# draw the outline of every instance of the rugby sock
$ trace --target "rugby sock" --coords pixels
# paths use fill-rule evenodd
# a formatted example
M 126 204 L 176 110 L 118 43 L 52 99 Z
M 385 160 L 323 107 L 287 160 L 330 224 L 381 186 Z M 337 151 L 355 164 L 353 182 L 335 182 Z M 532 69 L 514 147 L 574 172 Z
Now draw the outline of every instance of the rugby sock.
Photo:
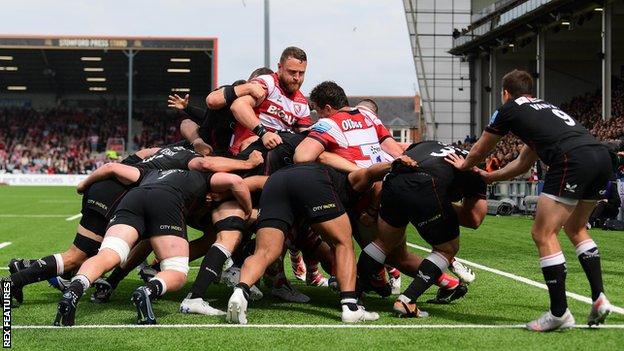
M 71 282 L 67 290 L 75 295 L 78 299 L 83 296 L 85 291 L 90 287 L 91 283 L 88 278 L 84 275 L 79 274 L 72 278 Z
M 202 261 L 200 269 L 191 290 L 191 299 L 200 298 L 204 299 L 207 290 L 210 284 L 220 277 L 224 263 L 232 255 L 222 244 L 215 243 L 210 248 Z
M 577 256 L 590 284 L 592 296 L 592 300 L 597 300 L 600 294 L 604 291 L 601 268 L 600 254 L 596 244 L 592 239 L 588 239 L 576 245 L 576 252 Z
M 11 279 L 16 287 L 20 288 L 26 285 L 45 280 L 60 275 L 64 273 L 64 267 L 62 258 L 60 254 L 54 254 L 56 255 L 47 256 L 33 262 L 28 262 L 31 264 L 26 268 L 11 275 Z
M 127 268 L 116 267 L 110 275 L 105 280 L 111 285 L 112 289 L 116 289 L 119 283 L 131 272 L 133 268 L 131 268 L 125 267 Z
M 441 288 L 448 290 L 452 290 L 456 288 L 460 283 L 459 279 L 445 272 L 444 271 L 436 281 L 435 284 L 436 285 Z
M 379 273 L 379 271 L 384 269 L 384 264 L 386 257 L 385 253 L 377 246 L 371 242 L 364 248 L 359 257 L 357 264 L 357 268 L 358 276 L 364 279 L 368 279 L 373 276 Z
M 449 261 L 441 254 L 434 251 L 424 260 L 423 260 L 418 269 L 417 275 L 402 295 L 409 298 L 412 303 L 427 290 L 430 286 L 434 284 L 446 269 L 448 269 Z
M 567 270 L 563 253 L 560 251 L 557 253 L 540 258 L 540 264 L 550 297 L 550 309 L 552 314 L 557 317 L 562 317 L 567 308 L 567 301 L 565 291 L 565 282 Z
M 162 295 L 166 292 L 166 288 L 167 288 L 165 281 L 160 278 L 155 277 L 148 281 L 145 286 L 149 291 L 149 296 L 151 300 L 152 300 Z
M 239 288 L 241 289 L 246 300 L 249 300 L 250 292 L 250 287 L 246 283 L 240 282 L 235 286 L 235 288 Z
M 341 291 L 340 294 L 341 301 L 341 305 L 345 305 L 346 306 L 352 311 L 356 311 L 358 310 L 357 301 L 357 296 L 355 291 Z

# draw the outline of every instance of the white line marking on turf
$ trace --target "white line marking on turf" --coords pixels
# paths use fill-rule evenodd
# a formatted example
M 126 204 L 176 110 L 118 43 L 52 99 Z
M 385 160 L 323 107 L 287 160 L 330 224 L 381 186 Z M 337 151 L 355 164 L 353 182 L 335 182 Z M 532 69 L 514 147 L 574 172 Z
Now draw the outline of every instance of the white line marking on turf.
M 546 290 L 549 290 L 545 284 L 534 281 L 527 278 L 493 268 L 492 268 L 476 263 L 464 259 L 456 258 L 455 259 L 464 264 L 486 271 L 506 277 L 526 284 Z M 590 304 L 593 304 L 591 298 L 587 297 L 574 293 L 566 291 L 566 296 L 573 299 Z M 414 244 L 408 242 L 407 245 L 414 248 L 424 251 L 430 252 L 431 249 Z M 612 305 L 612 311 L 620 314 L 624 314 L 624 308 Z
M 525 329 L 525 324 L 505 325 L 491 325 L 469 324 L 420 325 L 416 324 L 402 325 L 386 325 L 346 324 L 304 324 L 300 325 L 296 324 L 250 324 L 246 325 L 230 324 L 179 324 L 133 325 L 77 325 L 70 327 L 60 327 L 48 325 L 13 325 L 12 329 L 54 329 L 61 330 L 84 329 L 142 329 L 146 328 L 165 329 L 196 328 L 221 328 L 226 329 L 230 328 L 255 329 L 269 329 L 273 328 L 284 329 L 386 329 Z M 575 325 L 574 328 L 581 329 L 624 329 L 624 324 L 591 326 L 583 325 Z
M 11 242 L 3 242 L 1 243 L 0 244 L 0 249 L 1 249 L 8 246 L 12 244 Z M 7 268 L 8 270 L 8 267 Z
M 72 221 L 81 217 L 82 217 L 82 213 L 78 213 L 78 214 L 71 216 L 65 219 L 67 221 Z
M 39 214 L 0 214 L 0 218 L 65 218 L 72 215 L 67 215 Z

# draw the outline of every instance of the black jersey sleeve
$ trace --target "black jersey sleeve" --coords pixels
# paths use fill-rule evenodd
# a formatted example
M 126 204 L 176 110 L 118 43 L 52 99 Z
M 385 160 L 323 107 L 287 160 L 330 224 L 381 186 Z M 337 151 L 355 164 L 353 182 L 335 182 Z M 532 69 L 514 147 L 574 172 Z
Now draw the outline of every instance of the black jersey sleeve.
M 142 159 L 138 156 L 136 154 L 132 154 L 130 155 L 121 161 L 122 164 L 127 165 L 134 165 L 139 163 L 142 162 Z
M 485 129 L 487 132 L 498 135 L 503 136 L 507 134 L 510 130 L 512 121 L 512 116 L 511 111 L 513 101 L 510 101 L 502 106 L 492 114 L 489 125 Z
M 202 125 L 206 115 L 206 109 L 203 109 L 199 107 L 195 106 L 189 104 L 189 105 L 183 110 L 186 115 L 190 117 L 190 119 L 198 125 Z
M 471 171 L 467 172 L 462 172 L 461 181 L 461 185 L 463 197 L 467 198 L 471 198 L 486 199 L 487 185 L 483 180 L 479 174 Z

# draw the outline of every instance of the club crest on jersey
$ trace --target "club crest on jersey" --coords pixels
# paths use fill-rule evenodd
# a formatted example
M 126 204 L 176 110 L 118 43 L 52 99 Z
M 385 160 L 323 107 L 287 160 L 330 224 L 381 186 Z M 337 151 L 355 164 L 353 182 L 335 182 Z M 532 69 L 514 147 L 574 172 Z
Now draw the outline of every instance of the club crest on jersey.
M 362 123 L 357 121 L 353 121 L 352 119 L 347 119 L 342 121 L 341 126 L 344 131 L 346 131 L 354 129 L 361 129 L 362 127 Z
M 311 130 L 320 133 L 324 133 L 331 129 L 332 128 L 330 124 L 322 120 L 317 122 L 311 127 Z
M 295 113 L 300 114 L 302 110 L 302 109 L 301 105 L 297 104 L 296 105 L 295 103 L 294 108 Z

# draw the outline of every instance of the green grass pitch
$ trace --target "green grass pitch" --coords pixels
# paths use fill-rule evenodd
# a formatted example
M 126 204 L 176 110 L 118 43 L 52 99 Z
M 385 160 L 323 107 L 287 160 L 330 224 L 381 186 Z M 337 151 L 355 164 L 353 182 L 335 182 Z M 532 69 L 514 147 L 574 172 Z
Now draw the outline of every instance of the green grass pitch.
M 13 329 L 13 349 L 20 350 L 100 349 L 137 350 L 175 349 L 182 350 L 199 349 L 300 350 L 317 349 L 361 350 L 365 348 L 390 350 L 445 349 L 481 350 L 486 349 L 611 350 L 624 349 L 624 329 L 576 329 L 546 334 L 538 334 L 507 326 L 519 325 L 537 317 L 547 309 L 548 299 L 545 290 L 476 268 L 477 280 L 470 285 L 467 297 L 450 305 L 432 305 L 421 302 L 420 307 L 430 312 L 431 317 L 424 319 L 400 319 L 391 314 L 392 298 L 367 297 L 366 309 L 380 312 L 380 321 L 365 324 L 376 328 L 341 329 L 338 296 L 325 288 L 308 287 L 296 280 L 297 287 L 312 298 L 309 304 L 284 303 L 267 296 L 261 301 L 251 303 L 248 317 L 251 324 L 280 325 L 266 328 L 187 327 L 171 329 L 132 328 L 52 329 Z M 63 251 L 72 243 L 78 221 L 65 219 L 79 213 L 80 198 L 71 187 L 0 187 L 0 242 L 12 242 L 0 250 L 2 267 L 13 257 L 36 258 Z M 479 230 L 462 230 L 459 257 L 542 283 L 536 250 L 530 237 L 531 220 L 521 217 L 488 217 Z M 92 305 L 87 296 L 79 303 L 77 325 L 127 325 L 135 322 L 135 311 L 129 300 L 130 294 L 141 282 L 133 272 L 119 287 L 108 305 Z M 592 235 L 601 251 L 606 292 L 614 305 L 624 307 L 623 281 L 624 233 L 592 230 Z M 42 282 L 25 288 L 25 303 L 12 311 L 13 326 L 52 325 L 60 293 Z M 223 318 L 180 314 L 178 307 L 190 284 L 184 290 L 168 294 L 154 305 L 159 324 L 226 324 Z M 560 237 L 568 264 L 567 291 L 589 297 L 589 287 L 571 246 L 562 233 Z M 210 288 L 211 305 L 225 309 L 230 292 L 225 286 L 217 285 Z M 569 305 L 578 325 L 584 325 L 590 306 L 586 303 L 569 299 Z M 607 320 L 607 325 L 624 325 L 624 315 L 613 313 Z M 407 241 L 422 246 L 427 246 L 411 228 Z M 487 329 L 450 328 L 464 325 L 489 325 L 503 327 Z M 337 326 L 318 328 L 291 328 L 306 324 Z M 383 328 L 388 326 L 427 326 L 422 329 Z M 436 292 L 432 288 L 420 301 L 430 298 Z M 411 280 L 403 275 L 404 288 Z M 196 270 L 191 270 L 189 278 L 193 281 Z M 9 272 L 2 268 L 0 275 L 5 276 Z

